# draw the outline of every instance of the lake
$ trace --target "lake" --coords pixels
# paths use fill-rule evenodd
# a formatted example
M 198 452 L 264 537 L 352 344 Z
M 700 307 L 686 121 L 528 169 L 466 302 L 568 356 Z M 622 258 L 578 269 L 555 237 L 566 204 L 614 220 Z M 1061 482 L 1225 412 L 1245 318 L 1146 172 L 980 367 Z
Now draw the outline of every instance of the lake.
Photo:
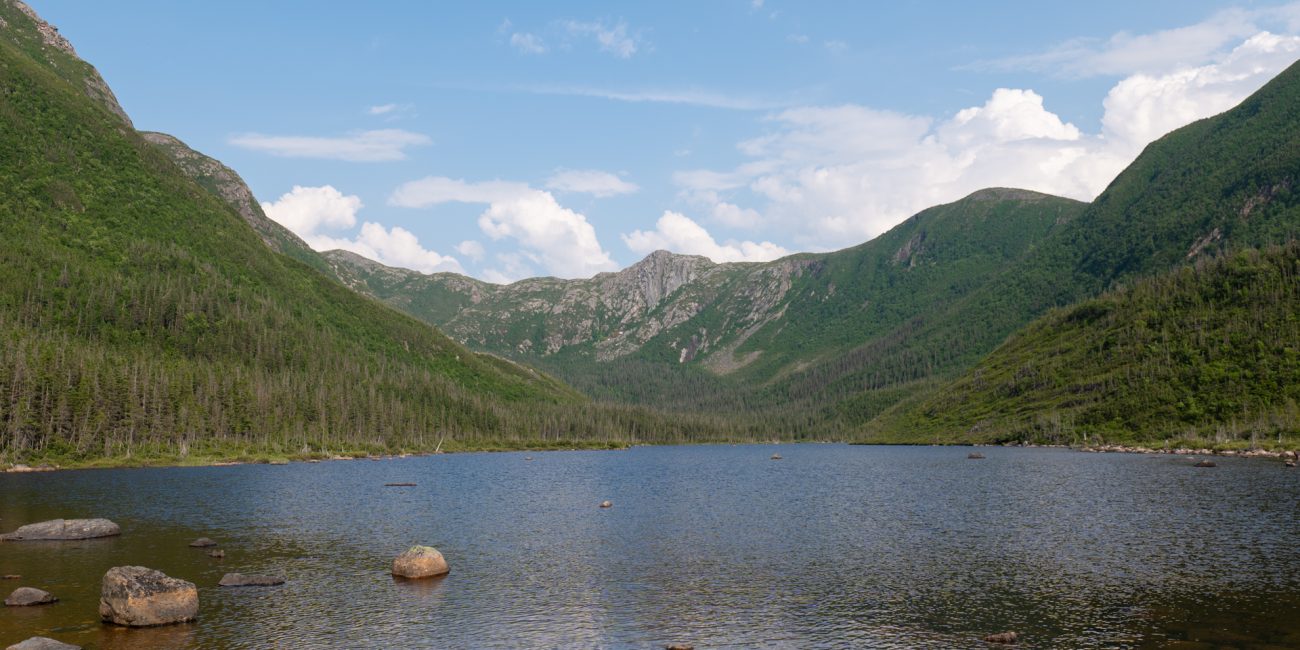
M 0 574 L 21 574 L 23 579 L 0 581 L 4 594 L 21 585 L 46 589 L 62 599 L 57 605 L 0 610 L 0 648 L 38 633 L 90 648 L 373 648 L 659 647 L 678 641 L 702 648 L 988 648 L 983 636 L 1009 629 L 1021 633 L 1019 648 L 1300 648 L 1300 473 L 1272 460 L 1224 458 L 1212 469 L 1194 468 L 1188 456 L 1093 454 L 1054 449 L 984 448 L 985 460 L 967 460 L 969 448 L 808 445 L 637 447 L 631 450 L 468 454 L 308 464 L 102 470 L 0 475 L 0 531 L 52 518 L 108 517 L 123 526 L 123 536 L 90 542 L 0 543 Z M 96 612 L 100 579 L 109 566 L 143 564 L 200 586 L 200 619 L 191 624 L 132 631 L 101 625 Z M 388 574 L 393 557 L 414 543 L 437 546 L 452 564 L 450 576 L 432 581 L 397 582 Z M 218 588 L 223 572 L 282 574 L 288 583 L 271 588 Z M 219 561 L 186 544 L 201 535 L 216 539 L 228 555 Z M 416 487 L 383 487 L 386 482 L 415 482 Z

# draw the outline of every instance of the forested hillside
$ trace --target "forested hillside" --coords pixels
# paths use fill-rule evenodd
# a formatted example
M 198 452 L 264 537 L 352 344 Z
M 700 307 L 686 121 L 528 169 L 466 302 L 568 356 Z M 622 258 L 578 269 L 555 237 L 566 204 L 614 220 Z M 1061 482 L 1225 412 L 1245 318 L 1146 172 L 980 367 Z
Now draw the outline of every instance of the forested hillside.
M 385 267 L 342 251 L 324 253 L 343 282 L 435 324 L 470 346 L 539 365 L 596 399 L 655 407 L 675 413 L 724 414 L 774 435 L 830 437 L 868 419 L 930 376 L 965 360 L 944 346 L 895 350 L 908 332 L 997 275 L 1079 214 L 1085 204 L 1024 190 L 989 189 L 953 203 L 925 210 L 870 242 L 834 253 L 796 255 L 769 263 L 715 264 L 704 258 L 659 252 L 626 269 L 585 280 L 529 279 L 502 287 L 448 273 L 429 275 Z M 979 323 L 960 323 L 951 335 L 967 337 Z
M 515 363 L 471 352 L 427 325 L 350 291 L 304 264 L 272 250 L 234 209 L 196 182 L 163 150 L 136 134 L 91 67 L 77 59 L 70 45 L 20 3 L 0 2 L 0 227 L 0 458 L 10 460 L 41 458 L 67 463 L 98 457 L 170 457 L 239 453 L 322 453 L 334 450 L 431 449 L 445 434 L 448 448 L 517 444 L 593 443 L 681 439 L 718 430 L 704 424 L 666 421 L 644 410 L 598 407 L 556 380 Z
M 1133 443 L 1204 444 L 1261 443 L 1300 436 L 1300 241 L 1281 247 L 1242 251 L 1198 263 L 1051 313 L 1018 333 L 966 375 L 922 402 L 897 408 L 867 428 L 882 439 L 925 440 L 945 442 Z

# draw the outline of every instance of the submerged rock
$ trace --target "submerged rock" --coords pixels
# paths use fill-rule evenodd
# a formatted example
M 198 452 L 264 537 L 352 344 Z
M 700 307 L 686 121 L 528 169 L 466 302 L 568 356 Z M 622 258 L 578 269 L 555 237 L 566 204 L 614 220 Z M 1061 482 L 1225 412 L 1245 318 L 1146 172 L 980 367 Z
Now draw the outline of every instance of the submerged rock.
M 665 650 L 694 650 L 694 646 L 689 644 L 681 643 L 673 643 L 665 646 Z
M 1194 467 L 1205 468 L 1212 468 L 1217 466 L 1216 462 L 1209 460 L 1201 460 L 1195 463 Z
M 213 550 L 208 552 L 207 551 L 207 555 L 212 558 L 221 559 L 225 557 L 225 550 Z
M 967 455 L 967 459 L 985 459 L 985 455 L 981 453 L 977 452 L 973 452 Z
M 771 455 L 770 459 L 773 460 L 780 460 L 783 458 L 779 453 L 775 453 Z
M 1004 632 L 992 634 L 985 637 L 984 640 L 989 643 L 1010 644 L 1015 644 L 1018 640 L 1018 634 L 1013 631 L 1008 631 Z
M 120 535 L 120 527 L 110 520 L 99 518 L 92 519 L 59 519 L 25 525 L 8 534 L 0 535 L 0 541 L 80 540 Z
M 203 548 L 216 546 L 217 542 L 209 538 L 201 537 L 189 543 L 188 546 L 196 548 Z
M 4 601 L 4 605 L 10 607 L 33 606 L 53 603 L 59 600 L 47 591 L 29 587 L 20 587 L 11 593 Z
M 5 650 L 82 650 L 81 646 L 78 646 L 57 641 L 46 637 L 33 637 L 18 643 L 8 646 Z
M 435 577 L 449 573 L 449 566 L 442 554 L 433 547 L 416 545 L 412 547 L 395 558 L 392 567 L 392 575 L 399 577 L 413 579 Z
M 196 586 L 190 582 L 170 577 L 160 571 L 138 566 L 113 567 L 104 575 L 99 606 L 100 617 L 106 622 L 119 625 L 137 627 L 162 625 L 193 620 L 198 612 L 198 594 Z
M 385 483 L 384 486 L 387 487 L 414 487 L 418 485 L 413 482 L 393 482 L 391 483 Z
M 228 573 L 223 576 L 219 582 L 219 586 L 226 587 L 255 586 L 272 586 L 284 584 L 285 580 L 282 578 L 272 576 L 252 574 Z

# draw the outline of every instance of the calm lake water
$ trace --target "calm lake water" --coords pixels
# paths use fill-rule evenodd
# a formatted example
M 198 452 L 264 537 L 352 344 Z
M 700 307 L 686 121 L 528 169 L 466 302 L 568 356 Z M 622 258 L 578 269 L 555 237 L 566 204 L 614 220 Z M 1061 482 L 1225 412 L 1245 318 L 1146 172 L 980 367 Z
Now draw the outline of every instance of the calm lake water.
M 91 648 L 331 648 L 658 647 L 684 641 L 701 648 L 986 648 L 982 636 L 1011 628 L 1023 635 L 1019 648 L 1300 648 L 1300 473 L 1271 460 L 1222 459 L 1214 469 L 1195 469 L 1187 457 L 1081 453 L 1059 450 L 985 448 L 986 460 L 966 460 L 969 449 L 809 445 L 634 448 L 626 451 L 475 454 L 295 465 L 107 470 L 0 476 L 0 531 L 51 518 L 109 517 L 124 527 L 120 538 L 80 542 L 0 544 L 0 574 L 21 574 L 23 579 L 0 581 L 4 594 L 19 586 L 43 587 L 63 600 L 49 607 L 0 609 L 0 647 L 38 633 Z M 200 585 L 200 619 L 193 624 L 128 631 L 99 624 L 96 610 L 100 577 L 111 565 L 143 564 Z M 416 543 L 440 547 L 453 567 L 445 580 L 397 583 L 387 574 L 393 556 Z M 289 581 L 282 587 L 221 589 L 216 582 L 227 571 L 279 573 Z M 185 545 L 199 535 L 217 539 L 228 555 L 219 561 Z M 383 487 L 383 483 L 410 481 L 417 487 Z

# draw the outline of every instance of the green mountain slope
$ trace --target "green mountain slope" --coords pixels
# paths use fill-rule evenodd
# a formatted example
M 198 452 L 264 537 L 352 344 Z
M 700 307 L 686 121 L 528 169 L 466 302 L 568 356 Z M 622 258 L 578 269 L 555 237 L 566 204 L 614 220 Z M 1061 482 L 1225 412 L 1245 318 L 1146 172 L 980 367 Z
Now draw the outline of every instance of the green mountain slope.
M 980 287 L 1082 211 L 1082 203 L 1021 190 L 993 189 L 921 213 L 862 246 L 826 254 L 802 254 L 763 264 L 715 264 L 704 258 L 657 252 L 625 270 L 584 280 L 530 279 L 502 287 L 452 274 L 427 275 L 386 267 L 338 250 L 324 254 L 344 283 L 436 325 L 467 345 L 543 366 L 594 398 L 690 413 L 730 414 L 774 434 L 827 435 L 873 414 L 909 389 L 911 384 L 959 361 L 939 349 L 906 354 L 890 366 L 882 365 L 874 347 L 886 346 L 921 319 Z M 864 390 L 883 387 L 895 389 L 882 400 L 862 400 Z
M 273 252 L 239 212 L 177 165 L 173 153 L 147 141 L 96 90 L 97 73 L 47 34 L 57 34 L 20 3 L 0 2 L 0 287 L 0 456 L 9 460 L 37 458 L 71 461 L 100 457 L 268 452 L 301 453 L 346 449 L 431 448 L 446 433 L 449 447 L 617 440 L 681 439 L 707 428 L 661 420 L 643 411 L 592 406 L 578 393 L 546 375 L 505 360 L 471 352 L 425 324 L 352 292 L 292 257 Z
M 1213 441 L 1220 444 L 1249 440 L 1259 442 L 1300 433 L 1300 242 L 1261 251 L 1250 249 L 1174 271 L 1046 315 L 1015 335 L 970 372 L 927 399 L 888 414 L 872 426 L 903 439 L 954 442 L 1028 441 L 1067 444 L 1110 442 Z

